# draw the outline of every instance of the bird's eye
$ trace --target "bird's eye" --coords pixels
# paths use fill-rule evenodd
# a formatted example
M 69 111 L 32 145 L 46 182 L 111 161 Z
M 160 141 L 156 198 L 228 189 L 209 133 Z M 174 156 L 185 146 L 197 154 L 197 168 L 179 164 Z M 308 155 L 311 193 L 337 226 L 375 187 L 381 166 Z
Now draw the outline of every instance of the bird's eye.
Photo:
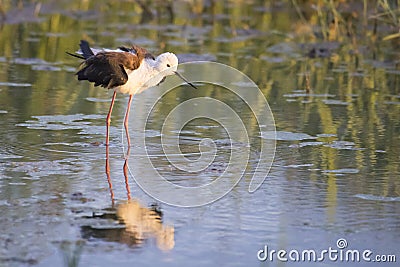
M 167 64 L 167 67 L 170 67 L 170 64 Z

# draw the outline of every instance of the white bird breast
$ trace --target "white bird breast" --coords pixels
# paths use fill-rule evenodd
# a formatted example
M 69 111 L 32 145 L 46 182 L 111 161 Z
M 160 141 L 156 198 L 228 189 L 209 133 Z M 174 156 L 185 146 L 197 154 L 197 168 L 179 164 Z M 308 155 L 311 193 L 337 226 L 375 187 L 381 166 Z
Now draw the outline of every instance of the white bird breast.
M 160 83 L 164 76 L 160 74 L 158 70 L 155 67 L 153 62 L 156 62 L 151 59 L 144 59 L 141 65 L 137 69 L 133 71 L 125 69 L 128 75 L 128 81 L 123 85 L 114 89 L 119 92 L 125 94 L 136 94 L 140 93 L 149 88 L 155 86 Z

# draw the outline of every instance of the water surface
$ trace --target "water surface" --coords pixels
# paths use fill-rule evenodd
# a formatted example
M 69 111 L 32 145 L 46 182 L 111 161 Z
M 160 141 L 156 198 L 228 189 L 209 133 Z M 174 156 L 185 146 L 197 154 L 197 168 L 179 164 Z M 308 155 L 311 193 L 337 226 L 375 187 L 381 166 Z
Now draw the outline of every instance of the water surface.
M 18 9 L 5 0 L 6 18 L 1 26 L 0 51 L 0 207 L 1 218 L 0 247 L 1 266 L 188 266 L 220 265 L 227 266 L 260 266 L 256 253 L 266 245 L 271 249 L 299 250 L 337 248 L 336 241 L 341 238 L 347 239 L 349 249 L 370 249 L 375 254 L 397 254 L 400 237 L 400 103 L 398 53 L 395 40 L 374 44 L 367 38 L 355 46 L 345 39 L 330 41 L 303 32 L 295 9 L 284 1 L 276 5 L 254 1 L 247 3 L 190 3 L 177 1 L 172 7 L 163 4 L 151 6 L 152 18 L 134 2 L 72 1 L 45 1 L 39 6 L 26 2 Z M 209 205 L 196 208 L 179 208 L 160 203 L 143 192 L 130 174 L 124 173 L 124 140 L 122 124 L 127 98 L 119 95 L 114 109 L 109 150 L 111 171 L 109 178 L 105 173 L 104 121 L 108 110 L 110 95 L 105 89 L 92 87 L 86 82 L 79 83 L 73 75 L 79 61 L 66 55 L 64 51 L 74 51 L 83 37 L 98 47 L 114 47 L 136 43 L 156 54 L 166 51 L 176 52 L 182 61 L 213 60 L 235 67 L 255 81 L 269 102 L 276 122 L 276 137 L 255 122 L 251 113 L 241 101 L 219 86 L 201 85 L 198 91 L 182 86 L 166 97 L 149 118 L 146 136 L 154 166 L 177 184 L 197 186 L 215 179 L 226 168 L 226 160 L 232 151 L 226 132 L 213 121 L 202 119 L 191 121 L 179 134 L 181 149 L 188 157 L 196 158 L 199 153 L 198 144 L 205 138 L 213 139 L 219 152 L 214 163 L 199 174 L 182 173 L 169 164 L 160 147 L 160 127 L 169 110 L 187 99 L 206 96 L 216 98 L 237 108 L 248 129 L 251 142 L 250 165 L 244 179 L 225 197 Z M 277 142 L 276 156 L 267 179 L 255 193 L 248 193 L 249 179 L 262 138 L 275 138 Z M 153 88 L 134 99 L 131 115 L 140 117 L 140 106 L 148 104 L 146 94 L 156 94 L 160 88 Z M 334 261 L 314 262 L 299 262 L 297 266 L 334 266 Z M 262 266 L 285 266 L 291 263 L 265 261 Z M 391 262 L 381 266 L 397 266 Z

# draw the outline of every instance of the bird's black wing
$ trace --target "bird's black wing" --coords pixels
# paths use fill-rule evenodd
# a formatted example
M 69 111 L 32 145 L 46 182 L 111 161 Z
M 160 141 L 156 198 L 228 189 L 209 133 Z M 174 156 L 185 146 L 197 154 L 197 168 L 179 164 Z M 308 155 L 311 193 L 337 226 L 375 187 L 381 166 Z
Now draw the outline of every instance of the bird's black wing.
M 106 88 L 111 89 L 124 84 L 128 81 L 128 77 L 126 69 L 133 70 L 139 67 L 140 63 L 137 56 L 131 53 L 125 52 L 101 52 L 91 56 L 82 63 L 82 68 L 75 74 L 78 76 L 78 80 L 88 80 L 89 82 L 93 82 L 95 86 L 101 86 Z

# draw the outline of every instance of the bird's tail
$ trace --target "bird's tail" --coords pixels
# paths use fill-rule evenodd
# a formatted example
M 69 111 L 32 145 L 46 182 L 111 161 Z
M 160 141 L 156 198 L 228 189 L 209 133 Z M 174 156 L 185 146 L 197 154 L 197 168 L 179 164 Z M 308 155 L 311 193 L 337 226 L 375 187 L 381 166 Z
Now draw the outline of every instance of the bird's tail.
M 84 40 L 81 40 L 80 43 L 80 47 L 82 54 L 84 58 L 84 59 L 88 59 L 90 57 L 94 55 L 94 54 L 90 47 L 88 42 Z
M 74 54 L 66 51 L 67 54 L 74 57 L 81 59 L 85 59 L 85 57 L 81 55 L 77 54 Z
M 69 55 L 80 59 L 85 59 L 85 60 L 89 58 L 94 55 L 94 54 L 90 47 L 88 42 L 84 40 L 81 40 L 80 43 L 80 51 L 75 54 L 69 52 L 65 52 Z

